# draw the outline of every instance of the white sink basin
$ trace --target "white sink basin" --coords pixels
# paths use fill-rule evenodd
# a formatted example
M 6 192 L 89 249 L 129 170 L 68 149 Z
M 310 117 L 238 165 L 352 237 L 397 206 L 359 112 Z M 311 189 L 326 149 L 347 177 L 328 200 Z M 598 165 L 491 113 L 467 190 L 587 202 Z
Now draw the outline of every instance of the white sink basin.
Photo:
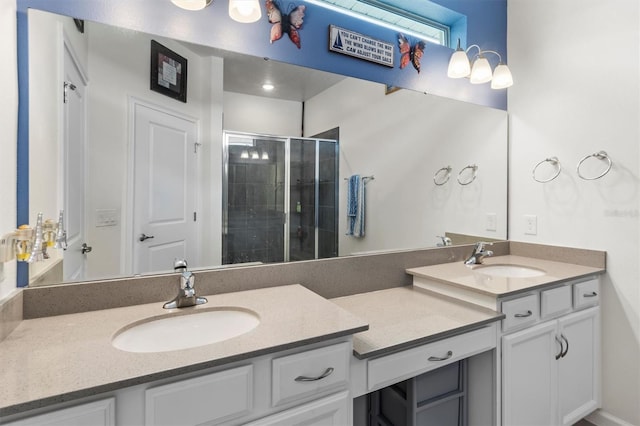
M 180 315 L 163 316 L 156 319 L 142 321 L 126 327 L 117 333 L 112 342 L 113 346 L 121 350 L 132 352 L 163 352 L 197 347 L 219 342 L 239 336 L 252 330 L 260 323 L 258 315 L 250 311 L 239 308 L 224 308 L 217 310 L 210 310 Z
M 472 269 L 482 274 L 499 277 L 524 278 L 541 276 L 547 274 L 543 270 L 526 266 L 509 264 L 493 264 L 491 265 L 479 265 Z

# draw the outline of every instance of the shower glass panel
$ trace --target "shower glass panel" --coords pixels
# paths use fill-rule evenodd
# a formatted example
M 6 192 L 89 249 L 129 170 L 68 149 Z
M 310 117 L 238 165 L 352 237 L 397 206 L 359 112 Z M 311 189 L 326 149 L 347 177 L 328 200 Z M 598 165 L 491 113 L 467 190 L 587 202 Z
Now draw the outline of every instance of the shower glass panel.
M 290 219 L 290 243 L 289 247 L 290 255 L 290 260 L 307 260 L 316 258 L 316 216 L 317 212 L 316 205 L 316 140 L 300 139 L 291 139 L 290 144 L 290 178 Z
M 223 260 L 223 264 L 250 262 L 281 262 L 285 260 L 284 240 L 286 217 L 285 205 L 286 151 L 286 140 L 238 135 L 226 135 L 225 185 L 224 204 Z
M 337 213 L 338 177 L 338 142 L 333 140 L 298 138 L 285 138 L 226 132 L 225 137 L 224 191 L 223 196 L 223 264 L 250 262 L 278 262 L 333 257 L 338 255 Z

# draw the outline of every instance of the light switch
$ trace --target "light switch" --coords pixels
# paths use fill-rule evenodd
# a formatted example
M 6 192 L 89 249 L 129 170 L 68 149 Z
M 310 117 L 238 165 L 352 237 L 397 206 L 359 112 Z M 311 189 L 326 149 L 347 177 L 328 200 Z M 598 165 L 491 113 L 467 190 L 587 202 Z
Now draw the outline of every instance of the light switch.
M 118 210 L 114 209 L 97 209 L 95 217 L 95 227 L 105 227 L 114 226 L 118 225 Z

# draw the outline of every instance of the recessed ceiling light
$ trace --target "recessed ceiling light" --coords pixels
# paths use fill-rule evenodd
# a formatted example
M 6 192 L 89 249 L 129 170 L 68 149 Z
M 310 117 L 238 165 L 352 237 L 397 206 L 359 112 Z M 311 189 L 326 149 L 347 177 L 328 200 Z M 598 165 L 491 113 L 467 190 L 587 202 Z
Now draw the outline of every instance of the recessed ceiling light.
M 262 88 L 266 91 L 271 91 L 276 87 L 272 84 L 270 83 L 266 83 L 262 85 Z

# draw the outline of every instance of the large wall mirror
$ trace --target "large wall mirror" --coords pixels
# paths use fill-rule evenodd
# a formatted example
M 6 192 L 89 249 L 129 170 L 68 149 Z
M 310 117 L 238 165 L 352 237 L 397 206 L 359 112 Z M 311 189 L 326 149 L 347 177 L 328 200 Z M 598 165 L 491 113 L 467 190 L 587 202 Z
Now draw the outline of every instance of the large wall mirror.
M 141 224 L 140 211 L 179 210 L 166 217 L 191 217 L 192 209 L 181 208 L 188 192 L 197 218 L 191 245 L 196 253 L 189 261 L 193 269 L 224 266 L 224 236 L 229 224 L 222 213 L 230 201 L 224 195 L 229 185 L 229 133 L 247 136 L 246 147 L 265 150 L 269 140 L 337 140 L 336 201 L 336 254 L 342 256 L 383 251 L 432 247 L 442 244 L 441 236 L 449 235 L 458 243 L 457 234 L 486 239 L 507 239 L 507 115 L 504 111 L 409 90 L 390 91 L 385 85 L 206 46 L 177 41 L 132 30 L 87 21 L 81 34 L 70 17 L 29 9 L 29 38 L 30 222 L 34 222 L 38 212 L 55 219 L 60 209 L 66 209 L 69 250 L 53 252 L 50 260 L 30 265 L 30 286 L 100 279 L 170 271 L 173 262 L 158 255 L 151 271 L 136 259 L 152 256 L 156 236 Z M 187 103 L 182 103 L 149 89 L 150 47 L 152 39 L 188 60 Z M 366 183 L 365 237 L 347 236 L 347 178 L 355 174 L 375 177 Z M 189 161 L 163 145 L 165 136 L 182 126 L 185 150 L 195 154 Z M 139 164 L 143 158 L 155 158 L 164 168 L 156 184 L 139 183 L 141 173 L 151 177 L 148 164 Z M 154 145 L 139 152 L 142 123 L 157 133 Z M 305 208 L 290 197 L 281 219 L 290 221 Z M 265 174 L 257 174 L 255 185 L 242 191 L 266 191 Z M 140 200 L 151 190 L 150 205 L 140 207 Z M 269 197 L 279 192 L 277 178 L 270 187 Z M 261 85 L 268 81 L 276 88 L 265 94 Z M 173 172 L 185 179 L 170 180 Z M 83 254 L 82 243 L 92 250 Z M 250 229 L 243 238 L 253 238 Z

